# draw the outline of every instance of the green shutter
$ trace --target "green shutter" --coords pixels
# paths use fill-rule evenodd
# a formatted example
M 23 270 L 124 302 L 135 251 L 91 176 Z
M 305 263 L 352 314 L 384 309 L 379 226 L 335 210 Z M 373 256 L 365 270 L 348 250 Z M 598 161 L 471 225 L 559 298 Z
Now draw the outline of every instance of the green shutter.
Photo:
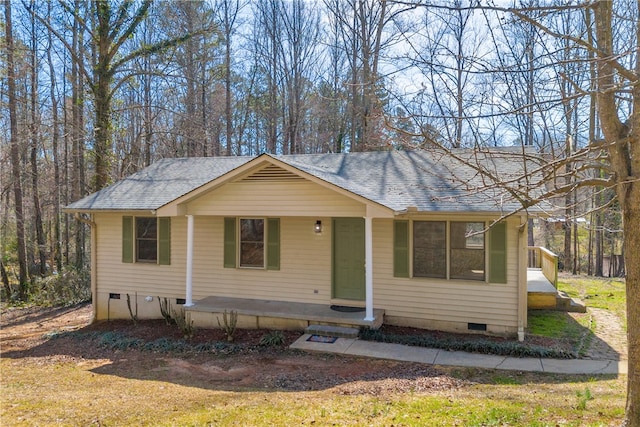
M 133 263 L 134 253 L 134 230 L 133 226 L 134 222 L 132 216 L 123 216 L 122 221 L 122 263 Z
M 409 221 L 404 220 L 402 221 L 394 221 L 394 246 L 393 250 L 394 258 L 394 277 L 409 277 Z
M 226 268 L 236 268 L 236 218 L 224 218 L 224 257 L 223 266 Z
M 163 265 L 170 265 L 171 261 L 171 219 L 168 217 L 162 217 L 158 219 L 158 264 Z
M 280 270 L 280 222 L 279 218 L 269 218 L 267 221 L 267 262 L 266 266 L 267 270 Z
M 507 283 L 507 256 L 506 233 L 506 222 L 501 222 L 492 226 L 489 233 L 490 246 L 489 249 L 489 283 Z

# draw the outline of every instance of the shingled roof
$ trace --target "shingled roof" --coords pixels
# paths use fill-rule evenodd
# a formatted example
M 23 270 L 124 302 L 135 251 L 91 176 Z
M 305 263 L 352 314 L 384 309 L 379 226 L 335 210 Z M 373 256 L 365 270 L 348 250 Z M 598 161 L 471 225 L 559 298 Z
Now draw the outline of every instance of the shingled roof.
M 266 154 L 256 157 L 221 157 L 164 159 L 100 191 L 69 205 L 65 210 L 72 211 L 116 210 L 156 210 L 216 179 L 221 177 L 250 162 L 268 161 L 274 159 L 311 176 L 398 212 L 412 210 L 434 212 L 497 212 L 506 213 L 523 209 L 520 199 L 529 191 L 535 191 L 535 183 L 528 182 L 522 177 L 526 166 L 522 154 L 514 150 L 502 149 L 489 152 L 470 150 L 458 150 L 448 154 L 437 151 L 386 151 L 331 154 L 271 155 Z M 501 183 L 493 181 L 488 175 L 500 176 Z M 537 165 L 528 159 L 529 171 Z

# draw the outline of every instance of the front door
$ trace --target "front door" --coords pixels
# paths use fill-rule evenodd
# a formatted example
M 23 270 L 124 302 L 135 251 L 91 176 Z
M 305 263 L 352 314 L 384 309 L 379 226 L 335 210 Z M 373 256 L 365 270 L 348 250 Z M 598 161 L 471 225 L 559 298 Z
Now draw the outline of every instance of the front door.
M 365 226 L 363 218 L 335 218 L 333 224 L 333 298 L 339 299 L 358 300 L 365 300 Z

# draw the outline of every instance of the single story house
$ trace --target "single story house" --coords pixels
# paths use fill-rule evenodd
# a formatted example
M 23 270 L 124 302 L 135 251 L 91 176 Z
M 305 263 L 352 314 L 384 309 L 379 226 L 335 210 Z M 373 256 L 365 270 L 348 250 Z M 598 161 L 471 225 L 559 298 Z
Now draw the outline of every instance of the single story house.
M 523 337 L 527 321 L 527 215 L 522 206 L 524 160 L 519 152 L 507 149 L 494 151 L 461 150 L 447 154 L 437 151 L 388 151 L 347 153 L 163 159 L 134 174 L 64 208 L 91 224 L 91 265 L 94 319 L 130 318 L 129 306 L 142 318 L 160 318 L 159 298 L 185 307 L 197 327 L 216 327 L 222 310 L 235 310 L 239 315 L 239 326 L 299 328 L 315 322 L 378 327 L 383 323 L 450 331 L 474 331 Z M 486 172 L 499 176 L 500 186 Z

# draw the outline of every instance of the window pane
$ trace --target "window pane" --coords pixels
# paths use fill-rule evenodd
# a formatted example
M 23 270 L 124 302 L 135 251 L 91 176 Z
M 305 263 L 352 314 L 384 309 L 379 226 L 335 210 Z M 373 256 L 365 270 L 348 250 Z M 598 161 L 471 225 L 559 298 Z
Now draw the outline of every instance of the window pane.
M 240 219 L 240 266 L 245 267 L 264 267 L 264 219 Z
M 423 277 L 446 278 L 446 222 L 420 221 L 415 221 L 413 224 L 414 246 L 413 255 L 413 274 L 417 277 Z
M 481 222 L 451 222 L 451 258 L 450 275 L 451 279 L 485 280 L 485 242 L 483 230 L 485 224 Z
M 157 244 L 155 240 L 138 240 L 137 251 L 137 261 L 156 261 L 157 257 Z
M 136 260 L 139 261 L 155 262 L 157 259 L 157 218 L 136 218 Z

